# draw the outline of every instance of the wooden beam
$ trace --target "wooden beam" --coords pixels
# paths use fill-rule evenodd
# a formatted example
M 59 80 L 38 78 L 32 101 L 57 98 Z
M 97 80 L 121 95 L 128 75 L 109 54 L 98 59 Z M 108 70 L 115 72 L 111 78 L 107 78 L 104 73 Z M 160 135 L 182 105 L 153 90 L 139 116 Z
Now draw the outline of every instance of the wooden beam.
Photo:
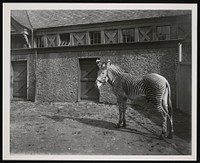
M 10 94 L 10 98 L 13 99 L 13 80 L 14 76 L 13 67 L 12 63 L 9 65 L 11 65 L 10 69 L 11 67 L 10 73 L 11 71 L 10 75 L 10 79 L 11 80 L 10 83 L 11 81 L 10 85 L 11 83 L 10 88 L 10 92 L 11 90 Z
M 48 44 L 47 35 L 44 35 L 44 47 L 48 47 Z M 41 40 L 42 42 L 42 39 Z
M 135 28 L 135 42 L 139 42 L 139 29 L 137 28 Z
M 105 33 L 102 29 L 101 34 L 101 44 L 105 44 Z
M 122 30 L 120 29 L 118 29 L 118 43 L 122 43 L 123 41 Z
M 86 35 L 86 45 L 90 45 L 91 43 L 89 32 L 87 30 Z
M 183 43 L 179 42 L 179 62 L 182 62 L 182 44 Z
M 153 41 L 158 40 L 157 33 L 156 27 L 157 28 L 156 26 L 151 27 L 154 29 L 152 29 L 153 31 Z
M 57 34 L 56 39 L 57 37 L 56 42 L 56 46 L 60 46 L 61 42 L 60 38 L 60 34 Z

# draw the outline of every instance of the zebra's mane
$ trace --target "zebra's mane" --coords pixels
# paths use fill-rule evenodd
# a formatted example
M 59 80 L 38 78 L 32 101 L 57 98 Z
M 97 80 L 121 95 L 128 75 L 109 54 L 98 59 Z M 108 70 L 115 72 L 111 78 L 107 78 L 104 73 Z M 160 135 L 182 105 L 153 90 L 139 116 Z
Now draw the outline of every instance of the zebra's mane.
M 107 69 L 110 69 L 116 72 L 121 73 L 125 73 L 125 70 L 118 66 L 119 65 L 111 64 L 109 68 Z

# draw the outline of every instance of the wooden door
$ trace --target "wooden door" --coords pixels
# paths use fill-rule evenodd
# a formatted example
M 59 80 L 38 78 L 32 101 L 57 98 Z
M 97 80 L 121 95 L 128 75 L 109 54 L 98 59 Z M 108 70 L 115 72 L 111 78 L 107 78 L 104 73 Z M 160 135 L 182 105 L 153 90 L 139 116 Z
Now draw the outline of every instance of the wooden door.
M 99 93 L 97 89 L 96 89 L 94 85 L 95 85 L 95 81 L 97 77 L 98 66 L 96 64 L 96 59 L 81 59 L 79 60 L 80 66 L 80 99 L 83 100 L 87 100 L 98 101 L 99 99 Z
M 186 113 L 191 114 L 191 109 L 192 91 L 192 87 L 191 82 L 192 84 L 191 68 L 191 64 L 185 63 L 179 63 L 178 65 L 177 72 L 177 76 L 176 95 L 177 93 L 176 102 L 176 107 L 180 109 L 182 111 Z
M 21 98 L 26 99 L 27 97 L 27 62 L 25 61 L 15 61 L 17 62 L 12 62 L 13 70 L 13 97 Z

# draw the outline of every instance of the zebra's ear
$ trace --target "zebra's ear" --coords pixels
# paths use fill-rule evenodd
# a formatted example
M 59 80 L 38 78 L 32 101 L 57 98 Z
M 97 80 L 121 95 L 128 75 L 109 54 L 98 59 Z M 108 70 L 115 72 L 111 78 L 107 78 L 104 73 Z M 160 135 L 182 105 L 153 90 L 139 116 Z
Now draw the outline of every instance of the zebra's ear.
M 107 62 L 107 66 L 108 68 L 111 64 L 111 60 L 108 60 Z
M 96 61 L 97 65 L 100 61 L 100 59 L 97 59 Z
M 101 68 L 101 64 L 99 59 L 97 59 L 96 62 L 99 68 Z

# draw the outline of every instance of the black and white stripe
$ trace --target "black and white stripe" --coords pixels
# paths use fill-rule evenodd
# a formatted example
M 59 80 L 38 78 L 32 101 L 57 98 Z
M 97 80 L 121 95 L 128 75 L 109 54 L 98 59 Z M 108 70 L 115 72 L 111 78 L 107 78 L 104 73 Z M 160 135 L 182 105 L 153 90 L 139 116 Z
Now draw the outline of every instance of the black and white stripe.
M 112 86 L 113 90 L 114 93 L 117 97 L 119 108 L 119 114 L 120 114 L 118 126 L 118 128 L 123 120 L 123 125 L 126 126 L 125 114 L 126 104 L 126 100 L 128 99 L 132 99 L 137 95 L 146 95 L 147 100 L 153 104 L 160 113 L 161 113 L 164 120 L 162 125 L 163 129 L 161 135 L 164 135 L 167 131 L 167 119 L 168 119 L 170 127 L 169 135 L 167 136 L 172 137 L 173 128 L 172 115 L 172 109 L 170 96 L 171 92 L 169 83 L 168 82 L 163 76 L 153 73 L 146 75 L 142 77 L 135 77 L 130 74 L 126 73 L 121 69 L 117 66 L 112 64 L 108 67 L 107 68 L 107 72 L 108 82 Z

